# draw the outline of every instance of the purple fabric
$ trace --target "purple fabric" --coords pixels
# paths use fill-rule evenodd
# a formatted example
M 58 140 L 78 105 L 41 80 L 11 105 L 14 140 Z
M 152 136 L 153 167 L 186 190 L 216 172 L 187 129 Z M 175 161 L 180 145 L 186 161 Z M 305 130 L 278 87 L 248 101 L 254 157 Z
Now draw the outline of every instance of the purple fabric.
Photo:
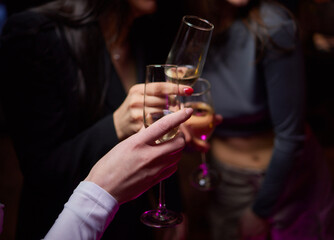
M 285 190 L 278 202 L 276 206 L 275 213 L 271 219 L 272 223 L 272 240 L 330 240 L 334 239 L 334 222 L 333 211 L 334 199 L 331 186 L 332 180 L 320 146 L 312 134 L 310 133 L 305 145 L 304 150 L 293 169 L 285 185 Z

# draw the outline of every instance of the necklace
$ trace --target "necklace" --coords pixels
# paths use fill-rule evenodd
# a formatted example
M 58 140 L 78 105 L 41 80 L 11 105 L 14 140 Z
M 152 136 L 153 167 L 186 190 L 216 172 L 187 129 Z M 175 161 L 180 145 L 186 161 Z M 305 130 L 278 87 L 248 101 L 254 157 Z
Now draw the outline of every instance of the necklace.
M 114 61 L 119 62 L 119 61 L 123 61 L 129 57 L 129 48 L 128 44 L 124 44 L 120 46 L 118 46 L 118 45 L 110 47 L 110 51 L 111 57 Z
M 119 48 L 115 48 L 111 50 L 112 59 L 116 61 L 119 61 L 121 58 L 121 50 Z
M 122 51 L 122 47 L 119 46 L 115 44 L 116 40 L 118 35 L 117 34 L 114 36 L 109 40 L 107 45 L 109 46 L 109 51 L 112 59 L 116 61 L 119 61 L 121 59 Z

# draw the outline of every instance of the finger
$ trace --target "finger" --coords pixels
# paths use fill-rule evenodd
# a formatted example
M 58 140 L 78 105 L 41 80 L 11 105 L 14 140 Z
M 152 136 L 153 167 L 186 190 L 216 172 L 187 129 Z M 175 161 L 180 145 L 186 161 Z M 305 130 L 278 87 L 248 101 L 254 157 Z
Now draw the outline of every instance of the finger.
M 149 106 L 152 107 L 166 107 L 166 97 L 164 96 L 154 96 L 146 95 L 145 98 L 145 107 Z
M 184 96 L 186 95 L 190 95 L 193 93 L 193 89 L 190 87 L 186 85 L 178 84 L 167 82 L 154 82 L 152 83 L 147 83 L 145 86 L 145 94 L 153 96 L 153 95 L 157 96 L 162 95 L 172 95 L 172 94 Z
M 136 84 L 132 86 L 129 90 L 129 94 L 140 93 L 143 95 L 144 91 L 145 85 L 144 83 L 139 83 L 141 84 Z
M 144 111 L 144 119 L 147 126 L 151 125 L 156 121 L 161 118 L 165 115 L 162 108 L 145 108 Z
M 193 92 L 194 91 L 190 86 L 186 85 L 179 84 L 179 90 L 178 94 L 181 96 L 190 96 Z
M 178 92 L 178 85 L 174 83 L 166 82 L 153 82 L 151 83 L 146 83 L 145 86 L 145 95 L 157 96 L 162 95 L 177 94 Z
M 178 126 L 185 121 L 190 118 L 193 111 L 191 108 L 185 108 L 174 113 L 166 115 L 166 116 L 160 119 L 154 123 L 144 131 L 140 132 L 143 142 L 150 143 L 151 143 L 160 138 L 174 128 Z
M 143 118 L 143 109 L 141 108 L 133 108 L 135 109 L 130 109 L 128 110 L 128 114 L 130 119 L 130 123 L 138 122 L 138 121 L 142 122 Z
M 139 94 L 137 93 L 139 92 L 131 92 L 130 94 L 130 91 L 127 97 L 128 105 L 128 106 L 132 108 L 138 108 L 143 107 L 144 103 L 144 97 L 143 93 Z
M 167 155 L 172 156 L 176 155 L 183 150 L 186 144 L 184 135 L 182 132 L 178 132 L 174 138 L 168 141 L 166 141 L 162 143 L 157 146 L 155 146 L 155 150 L 159 152 L 160 155 Z

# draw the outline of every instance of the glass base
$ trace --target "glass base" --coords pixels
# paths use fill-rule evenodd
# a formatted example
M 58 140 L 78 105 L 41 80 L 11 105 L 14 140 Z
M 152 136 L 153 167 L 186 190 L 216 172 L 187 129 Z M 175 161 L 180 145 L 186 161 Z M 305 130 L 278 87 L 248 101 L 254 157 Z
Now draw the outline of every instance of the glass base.
M 198 168 L 192 173 L 191 178 L 191 182 L 192 186 L 202 191 L 209 191 L 214 189 L 218 186 L 221 179 L 219 174 L 215 169 L 211 169 L 207 164 L 202 164 L 198 166 Z
M 158 228 L 164 228 L 173 227 L 179 224 L 183 221 L 183 218 L 181 214 L 170 210 L 164 209 L 165 210 L 157 209 L 155 210 L 150 210 L 143 213 L 140 218 L 141 222 L 146 225 L 151 227 Z

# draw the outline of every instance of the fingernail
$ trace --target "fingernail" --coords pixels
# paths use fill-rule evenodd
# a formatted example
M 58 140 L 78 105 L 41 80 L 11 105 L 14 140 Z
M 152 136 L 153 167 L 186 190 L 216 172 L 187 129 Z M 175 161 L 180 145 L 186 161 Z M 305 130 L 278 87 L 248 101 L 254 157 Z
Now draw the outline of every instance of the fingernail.
M 193 109 L 191 108 L 185 108 L 185 111 L 187 115 L 191 115 L 193 111 Z
M 183 89 L 185 90 L 184 91 L 186 95 L 191 95 L 192 94 L 194 90 L 192 88 L 188 87 L 187 87 Z

